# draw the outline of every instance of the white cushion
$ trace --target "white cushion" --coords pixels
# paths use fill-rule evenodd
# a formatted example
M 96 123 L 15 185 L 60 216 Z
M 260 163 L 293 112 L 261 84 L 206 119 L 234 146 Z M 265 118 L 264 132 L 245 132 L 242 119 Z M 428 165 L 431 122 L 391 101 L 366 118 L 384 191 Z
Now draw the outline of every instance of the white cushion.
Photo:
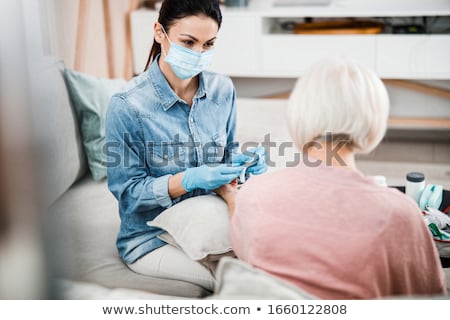
M 274 300 L 294 300 L 319 299 L 288 283 L 283 280 L 271 275 L 264 271 L 255 268 L 245 262 L 234 258 L 224 257 L 219 263 L 216 274 L 217 281 L 214 294 L 207 298 L 214 299 L 251 299 Z
M 160 235 L 160 238 L 170 244 L 182 249 L 190 258 L 196 261 L 205 262 L 217 261 L 224 255 L 233 255 L 232 249 L 229 237 L 229 217 L 227 205 L 218 195 L 204 195 L 190 198 L 180 202 L 164 211 L 153 220 L 146 223 L 150 226 L 161 228 L 168 233 Z

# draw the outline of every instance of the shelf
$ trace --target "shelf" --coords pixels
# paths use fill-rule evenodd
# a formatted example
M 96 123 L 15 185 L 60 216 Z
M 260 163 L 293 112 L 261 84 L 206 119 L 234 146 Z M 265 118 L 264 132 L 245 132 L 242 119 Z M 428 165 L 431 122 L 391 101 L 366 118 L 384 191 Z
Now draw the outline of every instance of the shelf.
M 308 70 L 310 66 L 317 62 L 322 58 L 331 54 L 351 57 L 371 68 L 376 70 L 376 62 L 377 42 L 374 35 L 321 35 L 317 36 L 307 35 L 271 35 L 266 34 L 261 36 L 259 40 L 261 65 L 260 70 L 262 73 L 271 77 L 285 77 L 296 78 L 302 75 Z M 280 50 L 284 51 L 282 63 L 273 63 L 279 60 L 280 54 Z
M 272 8 L 269 1 L 251 0 L 248 8 L 223 8 L 223 23 L 218 35 L 216 51 L 211 70 L 234 77 L 253 78 L 279 78 L 294 79 L 302 75 L 314 63 L 325 56 L 334 55 L 346 55 L 361 62 L 375 70 L 381 78 L 394 80 L 385 80 L 387 84 L 437 97 L 437 99 L 450 99 L 449 89 L 440 89 L 413 82 L 415 80 L 450 80 L 450 34 L 392 34 L 388 33 L 344 35 L 303 35 L 293 34 L 286 30 L 281 30 L 279 22 L 295 18 L 302 19 L 306 17 L 321 18 L 338 17 L 387 17 L 401 21 L 401 17 L 448 17 L 443 19 L 428 19 L 432 23 L 438 21 L 432 28 L 447 29 L 450 24 L 450 0 L 408 1 L 407 6 L 404 1 L 382 0 L 352 8 L 339 6 L 335 0 L 335 6 L 316 7 Z M 449 140 L 450 122 L 449 112 L 443 110 L 442 116 L 424 112 L 418 115 L 410 112 L 396 113 L 389 120 L 389 130 L 405 136 L 416 130 L 418 134 L 425 136 L 431 134 Z M 139 10 L 132 12 L 131 23 L 134 65 L 136 75 L 143 70 L 153 38 L 152 30 L 147 27 L 158 19 L 158 12 L 149 10 Z M 256 99 L 257 103 L 266 103 L 273 106 L 276 101 L 268 99 Z M 286 98 L 289 94 L 280 94 L 274 98 Z M 284 100 L 277 102 L 284 106 Z
M 307 5 L 283 6 L 273 6 L 271 0 L 250 0 L 248 7 L 240 8 L 233 8 L 223 7 L 223 14 L 231 13 L 236 14 L 242 13 L 247 14 L 253 14 L 264 17 L 289 17 L 296 15 L 319 17 L 337 17 L 356 16 L 360 17 L 383 16 L 396 16 L 400 17 L 411 16 L 445 16 L 450 15 L 450 2 L 447 0 L 408 0 L 406 4 L 405 1 L 363 1 L 350 3 L 346 4 L 345 1 L 334 0 L 329 6 L 311 6 Z
M 445 99 L 450 100 L 450 90 L 448 89 L 441 88 L 410 81 L 391 79 L 382 79 L 382 80 L 386 86 L 393 86 L 398 87 L 432 96 Z M 276 94 L 260 97 L 267 99 L 288 99 L 290 94 L 290 90 L 286 92 L 281 92 Z
M 406 35 L 449 35 L 450 16 L 431 16 L 427 17 L 407 16 L 403 17 L 393 16 L 366 16 L 368 17 L 355 16 L 333 17 L 334 16 L 312 17 L 308 16 L 302 15 L 283 17 L 262 17 L 262 30 L 264 35 L 296 35 L 300 36 L 311 35 L 315 36 L 322 35 L 393 35 L 397 36 Z M 407 29 L 415 28 L 415 32 L 406 33 Z M 308 29 L 301 32 L 295 32 L 301 30 L 302 27 Z M 324 30 L 327 25 L 329 30 Z M 346 30 L 342 29 L 345 24 Z M 316 29 L 312 28 L 316 25 Z
M 388 124 L 389 129 L 408 129 L 421 130 L 425 130 L 450 131 L 450 119 L 440 119 L 422 118 L 390 117 Z
M 279 8 L 267 11 L 262 3 L 267 1 L 252 0 L 248 8 L 223 9 L 223 23 L 218 35 L 215 58 L 210 70 L 234 77 L 248 77 L 295 78 L 302 75 L 311 65 L 320 59 L 331 54 L 347 56 L 357 60 L 375 70 L 381 78 L 417 80 L 450 80 L 450 34 L 395 34 L 383 33 L 379 34 L 323 35 L 301 35 L 289 33 L 280 29 L 278 21 L 283 18 L 302 17 L 309 15 L 314 18 L 336 16 L 336 12 L 328 7 L 318 8 L 293 9 Z M 152 30 L 147 27 L 158 19 L 158 12 L 149 10 L 138 10 L 131 13 L 131 22 L 134 68 L 136 74 L 143 71 L 153 39 Z M 437 25 L 443 33 L 450 24 L 450 0 L 441 1 L 437 0 L 424 3 L 415 1 L 407 7 L 417 9 L 416 16 L 448 16 L 440 27 L 439 20 L 430 19 L 430 23 L 438 21 L 436 25 L 426 30 L 433 30 Z M 386 2 L 383 7 L 391 9 L 386 11 L 364 7 L 370 13 L 370 17 L 401 17 L 397 9 Z M 342 16 L 359 18 L 365 15 L 354 8 L 338 9 Z M 409 9 L 403 12 L 408 17 L 413 16 Z M 284 53 L 281 60 L 279 52 Z
M 410 81 L 399 80 L 393 79 L 382 79 L 386 86 L 387 85 L 395 86 L 422 93 L 433 96 L 450 100 L 450 90 L 448 89 L 441 88 L 414 82 Z
M 439 131 L 445 131 L 450 133 L 450 118 L 422 118 L 400 117 L 396 117 L 390 116 L 388 123 L 388 129 L 397 130 L 416 130 Z M 240 98 L 237 104 L 238 108 L 245 106 L 247 108 L 258 109 L 256 108 L 268 109 L 272 108 L 282 113 L 286 112 L 288 102 L 289 92 L 285 92 L 277 95 L 270 96 L 263 98 Z M 450 139 L 450 134 L 448 134 L 447 140 Z

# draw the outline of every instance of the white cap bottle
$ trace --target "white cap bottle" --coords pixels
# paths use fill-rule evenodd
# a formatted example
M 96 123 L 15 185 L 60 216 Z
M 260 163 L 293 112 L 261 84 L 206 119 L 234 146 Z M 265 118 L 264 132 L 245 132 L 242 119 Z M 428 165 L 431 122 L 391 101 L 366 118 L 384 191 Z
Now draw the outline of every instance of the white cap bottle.
M 413 199 L 417 204 L 419 204 L 419 200 L 422 193 L 425 187 L 425 177 L 423 173 L 417 172 L 410 172 L 406 174 L 405 194 L 407 195 Z

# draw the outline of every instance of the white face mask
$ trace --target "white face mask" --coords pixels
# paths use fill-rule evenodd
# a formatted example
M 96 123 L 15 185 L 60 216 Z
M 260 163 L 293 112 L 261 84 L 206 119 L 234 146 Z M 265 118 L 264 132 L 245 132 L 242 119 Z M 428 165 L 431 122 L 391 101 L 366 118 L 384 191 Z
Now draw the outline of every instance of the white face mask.
M 211 64 L 214 53 L 213 49 L 200 53 L 189 49 L 175 43 L 170 40 L 167 34 L 162 26 L 161 26 L 164 33 L 171 45 L 170 49 L 168 53 L 164 52 L 165 56 L 165 60 L 171 67 L 177 77 L 183 80 L 187 79 L 192 78 L 208 68 Z

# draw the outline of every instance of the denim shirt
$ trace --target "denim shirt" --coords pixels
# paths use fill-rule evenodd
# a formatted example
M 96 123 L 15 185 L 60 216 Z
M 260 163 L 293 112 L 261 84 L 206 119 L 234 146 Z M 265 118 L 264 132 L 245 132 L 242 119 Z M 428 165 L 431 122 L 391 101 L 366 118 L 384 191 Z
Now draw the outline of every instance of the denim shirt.
M 160 70 L 157 58 L 148 70 L 130 81 L 122 90 L 111 98 L 106 117 L 106 145 L 105 145 L 108 187 L 118 201 L 121 224 L 116 243 L 120 255 L 125 263 L 132 263 L 144 255 L 166 243 L 156 237 L 165 231 L 145 224 L 179 201 L 192 197 L 209 193 L 211 191 L 198 189 L 172 200 L 168 192 L 168 183 L 169 177 L 190 167 L 195 167 L 207 163 L 223 162 L 228 152 L 232 151 L 226 146 L 234 146 L 236 124 L 235 90 L 230 78 L 210 72 L 202 72 L 199 76 L 199 87 L 193 99 L 191 107 L 176 95 Z

